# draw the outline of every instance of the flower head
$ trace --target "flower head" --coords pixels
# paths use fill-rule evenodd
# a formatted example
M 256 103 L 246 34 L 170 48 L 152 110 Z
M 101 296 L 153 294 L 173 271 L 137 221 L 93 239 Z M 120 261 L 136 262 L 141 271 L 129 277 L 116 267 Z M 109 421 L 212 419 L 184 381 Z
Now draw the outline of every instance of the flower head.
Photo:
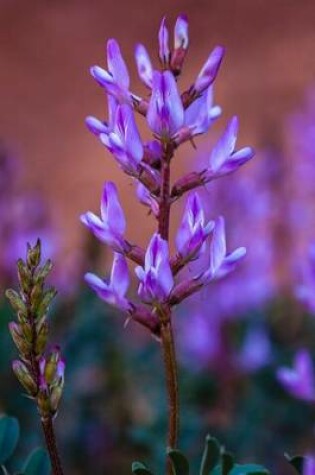
M 108 283 L 94 274 L 88 272 L 85 276 L 85 280 L 101 299 L 111 305 L 123 310 L 128 311 L 130 308 L 130 303 L 125 297 L 127 291 L 129 287 L 129 276 L 127 263 L 125 257 L 118 253 L 114 253 L 114 257 L 110 279 Z
M 82 215 L 81 216 L 81 220 L 93 233 L 98 239 L 107 244 L 115 250 L 119 252 L 123 252 L 125 246 L 125 242 L 123 237 L 126 227 L 125 217 L 118 198 L 118 194 L 116 186 L 113 182 L 105 182 L 101 203 L 101 218 L 100 218 L 90 211 Z
M 169 253 L 168 244 L 159 234 L 155 233 L 152 237 L 146 252 L 144 269 L 140 266 L 136 267 L 135 271 L 140 283 L 138 291 L 140 298 L 147 303 L 152 302 L 164 302 L 168 297 L 173 287 L 174 282 L 169 262 Z
M 297 352 L 294 359 L 293 368 L 283 367 L 279 368 L 277 372 L 277 378 L 279 381 L 288 392 L 295 397 L 307 401 L 315 401 L 315 388 L 314 369 L 310 355 L 307 350 L 302 349 Z

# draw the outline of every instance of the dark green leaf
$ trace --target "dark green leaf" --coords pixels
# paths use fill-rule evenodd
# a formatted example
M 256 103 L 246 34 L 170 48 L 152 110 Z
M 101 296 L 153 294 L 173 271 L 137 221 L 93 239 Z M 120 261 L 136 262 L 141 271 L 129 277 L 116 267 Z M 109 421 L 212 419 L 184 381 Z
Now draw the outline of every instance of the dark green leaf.
M 14 451 L 18 441 L 19 437 L 19 424 L 17 419 L 10 417 L 4 416 L 0 418 L 0 464 L 2 464 L 11 456 Z
M 222 474 L 223 475 L 228 475 L 231 471 L 234 465 L 234 461 L 233 457 L 230 453 L 226 452 L 223 452 L 221 456 Z
M 297 472 L 297 473 L 301 474 L 303 473 L 303 469 L 304 459 L 302 456 L 294 456 L 292 457 L 288 454 L 284 454 L 284 455 L 286 459 L 293 467 Z
M 23 469 L 23 475 L 50 475 L 51 471 L 51 466 L 49 458 L 47 452 L 41 448 L 36 448 L 30 455 L 27 460 Z
M 132 467 L 132 473 L 136 474 L 137 475 L 153 475 L 152 473 L 143 463 L 139 462 L 135 461 L 137 462 L 133 462 Z
M 210 472 L 215 466 L 218 462 L 220 454 L 220 446 L 217 440 L 209 435 L 207 435 L 205 445 L 204 451 L 202 457 L 200 471 L 200 475 L 209 475 Z
M 189 475 L 189 464 L 186 458 L 179 450 L 173 449 L 168 449 L 167 454 L 171 461 L 174 475 Z

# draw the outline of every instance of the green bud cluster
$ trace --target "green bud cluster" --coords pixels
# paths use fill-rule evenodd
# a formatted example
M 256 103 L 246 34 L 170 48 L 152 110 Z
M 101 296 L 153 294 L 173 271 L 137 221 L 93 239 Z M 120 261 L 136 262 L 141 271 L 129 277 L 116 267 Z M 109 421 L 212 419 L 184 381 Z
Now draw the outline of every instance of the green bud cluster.
M 41 244 L 39 239 L 35 246 L 27 245 L 26 260 L 21 259 L 17 260 L 17 269 L 19 284 L 19 292 L 9 288 L 5 293 L 17 317 L 17 321 L 9 322 L 9 329 L 14 343 L 18 350 L 20 359 L 13 361 L 12 368 L 17 378 L 31 398 L 35 399 L 42 418 L 49 417 L 56 414 L 62 393 L 64 381 L 64 363 L 60 356 L 59 348 L 53 349 L 47 357 L 45 353 L 49 334 L 49 327 L 47 314 L 51 303 L 56 294 L 54 287 L 45 288 L 45 281 L 52 268 L 52 263 L 49 259 L 41 266 Z

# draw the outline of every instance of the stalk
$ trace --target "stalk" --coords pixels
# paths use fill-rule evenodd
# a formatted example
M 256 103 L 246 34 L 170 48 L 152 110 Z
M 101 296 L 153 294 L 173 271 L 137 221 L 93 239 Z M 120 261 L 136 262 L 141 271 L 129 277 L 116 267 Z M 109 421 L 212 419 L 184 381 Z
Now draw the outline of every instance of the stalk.
M 165 308 L 161 309 L 159 313 L 161 325 L 161 342 L 163 355 L 166 384 L 168 403 L 168 432 L 167 443 L 169 448 L 175 448 L 177 444 L 179 425 L 179 402 L 178 391 L 177 368 L 175 345 L 172 327 L 171 311 L 169 305 Z M 171 143 L 167 143 L 164 147 L 164 152 L 162 160 L 162 164 L 161 179 L 162 177 L 160 200 L 160 207 L 158 221 L 158 229 L 159 233 L 164 240 L 169 241 L 169 235 L 170 211 L 171 204 L 170 195 L 170 162 L 173 155 L 173 147 Z M 171 468 L 168 463 L 167 473 L 171 474 Z

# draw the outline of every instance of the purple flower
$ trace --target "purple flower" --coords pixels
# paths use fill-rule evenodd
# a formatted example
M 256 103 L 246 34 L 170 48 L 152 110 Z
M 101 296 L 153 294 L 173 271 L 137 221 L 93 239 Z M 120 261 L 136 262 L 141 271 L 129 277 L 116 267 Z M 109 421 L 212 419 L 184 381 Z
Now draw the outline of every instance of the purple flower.
M 143 156 L 143 146 L 136 124 L 133 111 L 131 107 L 125 104 L 123 105 L 118 105 L 116 111 L 115 118 L 112 130 L 106 133 L 101 133 L 100 138 L 101 142 L 106 145 L 110 152 L 113 153 L 119 164 L 127 173 L 132 174 L 136 173 Z
M 213 86 L 208 86 L 210 87 L 206 90 L 195 100 L 191 104 L 186 110 L 184 114 L 184 125 L 177 133 L 174 138 L 174 139 L 178 145 L 183 142 L 192 138 L 197 135 L 199 135 L 207 132 L 215 120 L 221 115 L 222 111 L 220 107 L 213 105 Z
M 130 310 L 131 306 L 129 302 L 125 297 L 127 291 L 129 286 L 129 276 L 127 263 L 125 257 L 119 253 L 114 253 L 114 259 L 110 279 L 108 283 L 94 274 L 88 272 L 85 276 L 86 281 L 102 300 L 113 306 L 126 311 Z
M 95 80 L 103 87 L 106 89 L 107 93 L 112 95 L 121 103 L 126 102 L 130 103 L 130 96 L 129 87 L 130 83 L 129 74 L 124 60 L 121 54 L 119 46 L 116 40 L 110 39 L 107 43 L 107 57 L 108 71 L 105 70 L 98 66 L 93 66 L 90 71 Z
M 211 53 L 208 58 L 206 62 L 199 73 L 195 82 L 193 86 L 194 91 L 199 94 L 209 87 L 214 81 L 216 77 L 220 67 L 225 51 L 222 46 L 217 46 Z
M 140 282 L 138 293 L 142 300 L 147 303 L 156 302 L 164 302 L 168 297 L 173 287 L 174 283 L 173 276 L 170 268 L 169 259 L 169 251 L 167 241 L 163 240 L 157 232 L 152 237 L 146 252 L 144 268 L 137 266 L 135 270 L 137 276 Z
M 215 226 L 213 221 L 206 223 L 203 209 L 200 197 L 197 192 L 194 192 L 189 195 L 181 224 L 176 237 L 176 246 L 178 251 L 182 256 L 191 258 L 195 257 L 203 246 L 206 239 Z
M 116 186 L 113 182 L 105 182 L 101 203 L 101 218 L 100 218 L 90 211 L 80 216 L 81 221 L 92 231 L 95 236 L 118 252 L 123 252 L 125 246 L 125 242 L 123 237 L 126 227 L 126 223 L 124 214 L 118 198 L 118 194 Z
M 152 88 L 153 74 L 153 69 L 151 61 L 148 53 L 146 49 L 142 44 L 138 44 L 135 51 L 135 57 L 139 76 L 142 81 L 147 87 Z
M 315 243 L 312 243 L 309 249 L 309 257 L 308 262 L 304 263 L 302 270 L 302 282 L 296 289 L 296 295 L 299 300 L 304 303 L 309 310 L 313 313 L 315 313 Z
M 290 394 L 299 399 L 311 402 L 315 400 L 315 389 L 314 370 L 311 358 L 309 352 L 304 349 L 297 351 L 294 359 L 293 368 L 283 367 L 279 368 L 276 374 L 279 381 Z
M 208 270 L 202 274 L 201 278 L 205 284 L 214 279 L 218 279 L 223 277 L 235 269 L 237 264 L 246 254 L 246 250 L 243 246 L 238 248 L 231 253 L 227 255 L 224 217 L 219 217 L 216 221 L 213 236 L 210 247 L 210 264 Z
M 184 122 L 184 111 L 182 103 L 174 76 L 170 71 L 162 71 L 164 72 L 155 71 L 153 75 L 152 95 L 149 104 L 147 115 L 147 121 L 150 128 L 153 132 L 162 138 L 168 138 L 173 136 L 182 126 Z
M 265 329 L 257 327 L 259 328 L 251 328 L 246 335 L 241 351 L 237 358 L 238 363 L 241 368 L 245 371 L 250 372 L 254 372 L 258 370 L 269 362 L 271 358 L 271 344 Z
M 225 131 L 214 147 L 211 153 L 209 167 L 208 172 L 207 170 L 208 179 L 228 174 L 234 171 L 249 160 L 254 156 L 254 152 L 252 148 L 248 147 L 243 148 L 236 152 L 235 149 L 238 131 L 238 119 L 235 115 L 228 124 Z
M 310 454 L 303 457 L 304 460 L 303 465 L 303 475 L 315 475 L 315 456 L 312 454 Z

